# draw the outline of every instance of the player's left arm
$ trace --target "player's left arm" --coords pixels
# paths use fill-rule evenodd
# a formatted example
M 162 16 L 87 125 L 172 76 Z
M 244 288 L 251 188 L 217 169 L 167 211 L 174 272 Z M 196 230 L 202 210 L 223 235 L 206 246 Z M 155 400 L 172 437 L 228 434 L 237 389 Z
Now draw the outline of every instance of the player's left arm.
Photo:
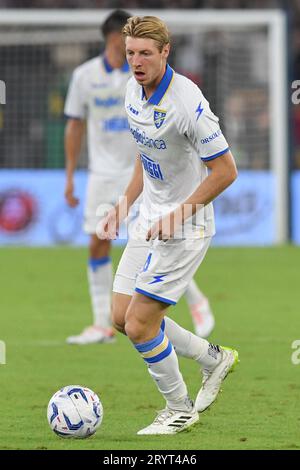
M 231 152 L 227 151 L 223 155 L 209 161 L 205 162 L 206 166 L 211 170 L 209 175 L 201 183 L 197 188 L 178 208 L 161 219 L 152 226 L 147 235 L 147 240 L 158 238 L 158 239 L 167 240 L 171 238 L 179 227 L 184 223 L 186 219 L 190 217 L 206 205 L 212 201 L 230 185 L 237 177 L 237 170 L 235 162 Z
M 210 169 L 210 174 L 199 185 L 196 189 L 181 205 L 178 209 L 178 213 L 175 214 L 182 223 L 188 218 L 213 200 L 229 186 L 237 177 L 237 170 L 236 165 L 228 144 L 219 126 L 219 120 L 211 110 L 208 102 L 197 87 L 193 86 L 189 91 L 187 100 L 188 106 L 186 114 L 186 121 L 183 120 L 183 126 L 186 130 L 186 134 L 192 143 L 197 149 L 203 163 Z M 194 103 L 200 103 L 196 108 Z
M 161 219 L 149 230 L 147 240 L 157 238 L 165 240 L 171 238 L 179 227 L 190 217 L 214 199 L 228 187 L 237 178 L 237 171 L 234 159 L 231 153 L 227 142 L 219 126 L 219 119 L 212 112 L 207 101 L 202 94 L 199 88 L 189 82 L 186 88 L 185 99 L 180 101 L 181 111 L 180 116 L 176 123 L 179 133 L 187 138 L 191 144 L 197 151 L 203 162 L 211 171 L 208 177 L 200 183 L 196 189 L 177 209 Z
M 193 215 L 199 208 L 197 210 L 197 205 L 205 206 L 212 201 L 230 185 L 234 182 L 238 174 L 235 162 L 232 153 L 228 150 L 226 153 L 212 160 L 206 161 L 205 164 L 211 171 L 207 177 L 192 194 L 182 205 L 191 205 Z

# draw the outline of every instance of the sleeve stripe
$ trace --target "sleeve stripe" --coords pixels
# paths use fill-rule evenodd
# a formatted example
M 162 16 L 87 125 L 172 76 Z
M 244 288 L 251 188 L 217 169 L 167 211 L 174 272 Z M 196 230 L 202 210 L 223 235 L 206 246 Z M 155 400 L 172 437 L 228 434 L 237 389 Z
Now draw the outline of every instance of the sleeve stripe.
M 229 151 L 229 147 L 226 148 L 226 149 L 218 153 L 208 157 L 204 157 L 202 158 L 201 156 L 201 160 L 204 161 L 209 161 L 214 159 L 218 157 L 223 155 L 224 154 Z
M 77 116 L 69 115 L 65 113 L 64 116 L 65 118 L 69 119 L 84 120 L 85 120 L 85 117 Z

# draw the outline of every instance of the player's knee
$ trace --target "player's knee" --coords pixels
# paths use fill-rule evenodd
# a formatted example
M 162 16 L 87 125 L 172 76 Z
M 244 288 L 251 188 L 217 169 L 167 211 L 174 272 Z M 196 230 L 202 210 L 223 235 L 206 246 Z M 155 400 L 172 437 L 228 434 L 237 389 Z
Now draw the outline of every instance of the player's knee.
M 127 320 L 125 323 L 125 330 L 126 334 L 132 342 L 137 343 L 143 342 L 143 330 L 141 329 L 139 324 L 135 321 L 131 319 L 132 320 Z
M 113 292 L 112 299 L 112 321 L 115 328 L 121 333 L 126 334 L 125 329 L 125 322 L 126 314 L 131 302 L 132 297 L 130 295 L 118 293 L 119 292 Z
M 120 332 L 125 334 L 125 313 L 119 309 L 113 306 L 112 311 L 112 321 L 114 328 Z
M 115 320 L 113 316 L 112 323 L 114 328 L 121 333 L 126 335 L 125 328 L 125 324 L 121 322 Z
M 125 335 L 126 335 L 125 329 L 124 325 L 116 323 L 117 322 L 113 322 L 113 326 L 115 329 L 116 330 L 121 333 Z
M 91 258 L 99 258 L 109 256 L 110 248 L 110 242 L 107 240 L 100 240 L 96 235 L 92 235 L 90 239 L 89 248 L 89 253 Z
M 131 341 L 135 343 L 139 343 L 144 342 L 144 340 L 146 332 L 146 325 L 142 322 L 138 320 L 134 313 L 134 308 L 129 308 L 126 313 L 125 322 L 125 330 L 126 334 L 130 339 Z

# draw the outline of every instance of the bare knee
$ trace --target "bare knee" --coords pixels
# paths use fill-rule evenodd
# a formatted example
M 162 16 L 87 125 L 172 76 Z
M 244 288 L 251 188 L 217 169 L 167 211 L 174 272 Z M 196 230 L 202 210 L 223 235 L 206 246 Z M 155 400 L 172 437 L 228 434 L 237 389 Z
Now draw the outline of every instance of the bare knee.
M 128 306 L 129 302 L 130 304 L 131 297 L 123 294 L 113 293 L 112 302 L 112 320 L 114 328 L 118 331 L 124 334 L 126 334 L 125 329 L 125 317 Z
M 108 240 L 100 240 L 94 233 L 90 238 L 89 249 L 89 253 L 91 258 L 95 258 L 95 259 L 109 256 L 110 250 L 110 241 Z
M 160 330 L 162 320 L 166 310 L 166 305 L 149 298 L 148 299 L 138 294 L 133 297 L 132 301 L 128 307 L 125 318 L 125 330 L 127 335 L 133 343 L 142 343 L 150 341 L 157 336 Z
M 134 343 L 140 343 L 145 342 L 150 338 L 146 338 L 149 333 L 148 324 L 136 315 L 135 306 L 130 305 L 126 313 L 125 322 L 125 330 L 126 334 L 130 339 Z M 152 336 L 151 334 L 150 332 L 150 336 Z
M 112 318 L 112 323 L 114 328 L 121 333 L 125 335 L 126 335 L 125 326 L 124 322 L 116 315 L 115 316 L 113 311 Z
M 126 321 L 125 326 L 125 332 L 126 334 L 133 343 L 141 343 L 145 341 L 144 339 L 145 333 L 145 332 L 141 325 L 133 319 Z
M 112 322 L 115 329 L 120 332 L 124 334 L 126 334 L 125 331 L 125 314 L 122 310 L 117 308 L 113 306 L 112 311 Z

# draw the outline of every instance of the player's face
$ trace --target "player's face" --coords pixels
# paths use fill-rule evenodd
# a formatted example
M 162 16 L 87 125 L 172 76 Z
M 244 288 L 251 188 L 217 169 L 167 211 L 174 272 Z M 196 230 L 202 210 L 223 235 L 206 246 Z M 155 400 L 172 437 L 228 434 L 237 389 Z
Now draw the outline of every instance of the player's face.
M 122 33 L 116 32 L 112 32 L 107 36 L 106 43 L 105 52 L 110 64 L 114 68 L 121 68 L 124 63 L 126 57 L 125 48 L 125 42 Z
M 126 54 L 127 60 L 138 83 L 146 88 L 156 87 L 164 75 L 166 65 L 166 61 L 169 54 L 169 45 L 164 46 L 162 52 L 158 49 L 157 44 L 154 39 L 146 38 L 140 38 L 126 37 Z

